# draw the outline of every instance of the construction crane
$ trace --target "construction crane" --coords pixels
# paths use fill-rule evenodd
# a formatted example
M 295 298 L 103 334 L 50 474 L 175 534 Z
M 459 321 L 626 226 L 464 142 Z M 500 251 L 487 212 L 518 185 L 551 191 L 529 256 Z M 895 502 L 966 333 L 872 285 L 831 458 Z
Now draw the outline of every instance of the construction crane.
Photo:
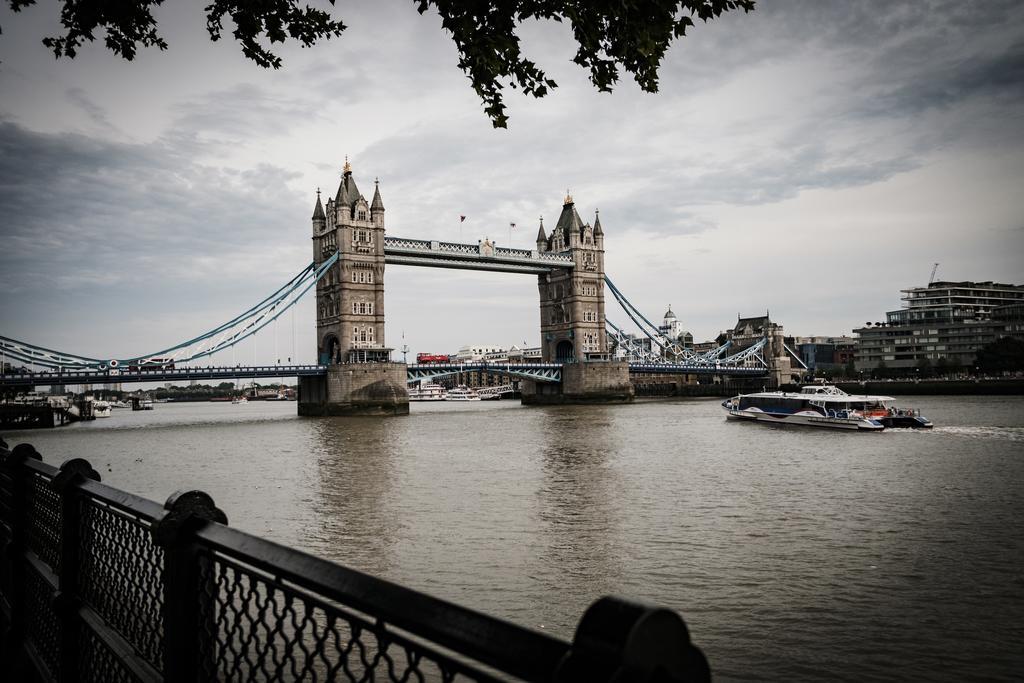
M 936 262 L 933 267 L 928 284 L 931 285 L 935 280 L 937 270 L 940 264 Z

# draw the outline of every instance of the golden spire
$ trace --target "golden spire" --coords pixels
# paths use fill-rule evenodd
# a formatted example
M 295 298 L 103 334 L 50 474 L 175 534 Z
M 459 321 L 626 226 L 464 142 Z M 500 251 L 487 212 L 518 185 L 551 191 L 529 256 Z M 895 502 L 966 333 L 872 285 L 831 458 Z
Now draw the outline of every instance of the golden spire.
M 574 203 L 573 200 L 572 196 L 567 188 L 567 193 L 565 198 L 564 200 L 564 204 L 566 205 Z
M 345 155 L 345 162 L 343 168 L 343 172 L 346 173 L 351 173 L 352 169 L 351 165 L 349 162 L 348 157 L 349 156 Z

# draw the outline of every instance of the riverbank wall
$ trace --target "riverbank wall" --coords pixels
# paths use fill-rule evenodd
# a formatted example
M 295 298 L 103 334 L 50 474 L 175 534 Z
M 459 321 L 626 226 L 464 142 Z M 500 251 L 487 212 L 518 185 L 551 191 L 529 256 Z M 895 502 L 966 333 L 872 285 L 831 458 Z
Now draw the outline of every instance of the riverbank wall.
M 948 380 L 892 381 L 839 382 L 835 385 L 847 393 L 856 394 L 904 396 L 905 395 L 1024 395 L 1024 379 L 997 379 L 983 380 Z M 798 385 L 787 385 L 784 389 L 790 391 L 799 390 Z

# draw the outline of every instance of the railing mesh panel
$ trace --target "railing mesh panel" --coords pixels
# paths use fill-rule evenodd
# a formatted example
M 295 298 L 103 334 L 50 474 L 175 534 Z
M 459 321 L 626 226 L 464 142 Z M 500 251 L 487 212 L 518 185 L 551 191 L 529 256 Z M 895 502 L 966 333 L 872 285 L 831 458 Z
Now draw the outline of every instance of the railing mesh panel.
M 52 605 L 53 589 L 48 582 L 31 567 L 25 567 L 26 588 L 24 597 L 26 613 L 26 633 L 28 642 L 32 643 L 41 660 L 55 679 L 59 676 L 60 648 L 58 620 Z
M 28 508 L 26 516 L 28 524 L 27 535 L 28 544 L 35 554 L 53 569 L 55 573 L 59 571 L 61 513 L 59 495 L 49 486 L 49 480 L 34 472 L 27 477 L 26 494 Z
M 139 655 L 155 667 L 162 667 L 163 648 L 162 615 L 164 600 L 162 582 L 163 550 L 153 543 L 148 523 L 96 501 L 83 501 L 81 511 L 80 546 L 80 595 L 106 622 L 134 646 Z
M 84 683 L 134 683 L 139 680 L 123 664 L 116 654 L 111 651 L 97 636 L 89 627 L 80 628 L 79 653 L 79 682 Z
M 222 681 L 276 681 L 281 680 L 340 681 L 443 682 L 476 680 L 491 681 L 492 677 L 439 653 L 426 645 L 412 641 L 387 629 L 384 624 L 316 598 L 259 571 L 217 555 L 205 586 L 215 610 L 205 618 L 207 633 L 200 635 L 199 642 L 213 644 L 214 650 L 203 654 L 204 678 Z

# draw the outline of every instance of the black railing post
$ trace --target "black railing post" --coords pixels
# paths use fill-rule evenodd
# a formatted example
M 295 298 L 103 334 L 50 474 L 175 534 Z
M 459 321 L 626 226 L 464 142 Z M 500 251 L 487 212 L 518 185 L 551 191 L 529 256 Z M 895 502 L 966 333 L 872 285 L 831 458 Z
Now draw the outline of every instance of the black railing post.
M 27 490 L 26 475 L 23 463 L 28 459 L 42 460 L 41 456 L 30 444 L 20 444 L 10 451 L 4 448 L 2 465 L 11 482 L 11 496 L 8 522 L 11 527 L 11 538 L 2 552 L 10 593 L 7 597 L 11 611 L 10 620 L 0 646 L 0 661 L 9 662 L 13 680 L 20 680 L 25 677 L 27 660 L 24 648 L 24 641 L 26 630 L 26 610 L 25 603 L 26 587 L 27 515 Z
M 668 609 L 653 607 L 615 597 L 602 597 L 589 607 L 578 624 L 571 648 L 559 666 L 555 679 L 559 683 L 673 683 L 710 681 L 710 670 L 704 655 L 691 641 L 685 623 L 678 613 Z
M 77 458 L 63 463 L 50 483 L 51 488 L 59 494 L 61 514 L 58 584 L 58 590 L 54 597 L 53 606 L 60 625 L 60 680 L 64 683 L 75 683 L 79 678 L 79 622 L 78 611 L 80 605 L 79 588 L 81 521 L 81 511 L 79 485 L 86 480 L 100 481 L 100 476 L 85 459 Z
M 202 491 L 179 491 L 169 497 L 164 506 L 166 511 L 163 517 L 151 525 L 154 542 L 164 550 L 163 584 L 164 592 L 163 622 L 164 634 L 163 676 L 166 681 L 195 681 L 210 675 L 210 671 L 204 671 L 203 658 L 214 653 L 210 643 L 203 644 L 203 639 L 211 634 L 212 621 L 214 617 L 214 595 L 212 563 L 210 555 L 204 552 L 195 538 L 194 531 L 209 522 L 227 523 L 226 514 L 216 507 L 212 498 Z

